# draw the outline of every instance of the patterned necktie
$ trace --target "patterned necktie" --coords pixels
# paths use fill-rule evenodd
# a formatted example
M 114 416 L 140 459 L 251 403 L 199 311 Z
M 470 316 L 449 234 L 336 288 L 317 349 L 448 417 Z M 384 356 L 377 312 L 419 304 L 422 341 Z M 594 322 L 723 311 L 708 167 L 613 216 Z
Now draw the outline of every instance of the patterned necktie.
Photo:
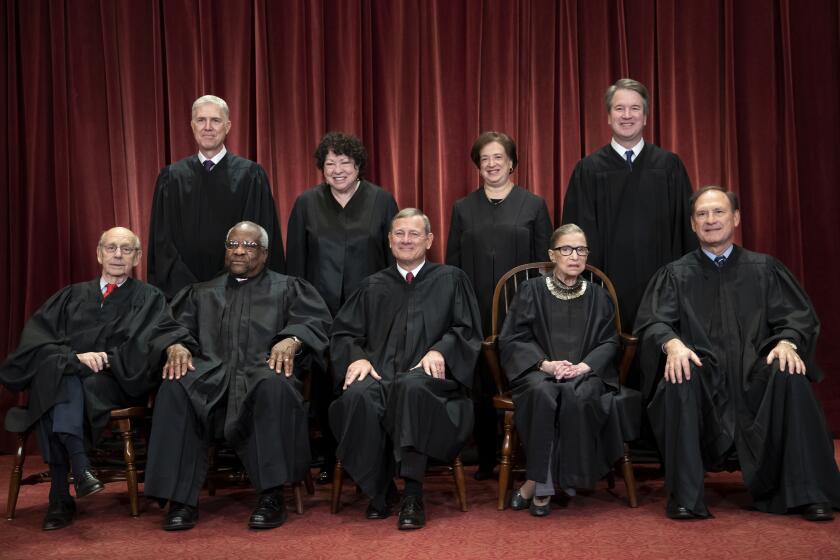
M 727 257 L 723 255 L 719 255 L 721 256 L 717 256 L 714 260 L 714 262 L 719 269 L 723 267 L 727 259 Z
M 105 299 L 110 296 L 113 291 L 118 287 L 115 283 L 108 283 L 105 287 L 103 293 L 103 299 Z
M 213 161 L 208 159 L 203 162 L 203 165 L 205 169 L 209 172 L 214 168 L 215 164 Z
M 626 150 L 625 153 L 626 160 L 629 168 L 632 170 L 633 164 L 633 157 L 634 153 L 633 150 Z
M 411 284 L 414 278 L 414 274 L 412 272 L 408 272 L 405 278 L 407 283 L 410 284 Z

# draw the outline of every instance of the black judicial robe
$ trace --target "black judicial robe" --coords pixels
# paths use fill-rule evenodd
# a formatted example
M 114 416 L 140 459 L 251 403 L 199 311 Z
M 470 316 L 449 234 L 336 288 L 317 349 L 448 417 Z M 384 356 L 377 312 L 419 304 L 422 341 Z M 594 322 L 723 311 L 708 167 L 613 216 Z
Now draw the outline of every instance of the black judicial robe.
M 237 223 L 244 220 L 252 221 L 264 227 L 268 234 L 270 249 L 267 267 L 282 273 L 285 267 L 281 230 L 267 176 L 263 168 L 254 162 L 228 152 L 210 172 L 206 171 L 196 155 L 189 156 L 162 169 L 157 179 L 151 212 L 147 264 L 149 283 L 159 287 L 170 300 L 180 290 L 190 284 L 209 280 L 224 270 L 224 244 L 228 230 Z
M 514 186 L 508 196 L 500 204 L 493 204 L 488 200 L 483 187 L 456 202 L 453 208 L 446 251 L 446 263 L 464 270 L 471 282 L 475 291 L 482 320 L 482 330 L 485 335 L 490 335 L 492 297 L 496 284 L 503 274 L 520 264 L 546 260 L 549 241 L 553 231 L 545 201 L 520 186 Z M 496 328 L 501 328 L 502 315 Z
M 342 207 L 332 195 L 329 185 L 322 184 L 306 191 L 297 198 L 290 215 L 287 233 L 287 273 L 305 279 L 314 285 L 327 304 L 332 315 L 336 314 L 341 306 L 359 286 L 363 279 L 393 263 L 388 241 L 390 222 L 399 209 L 392 195 L 378 186 L 363 180 L 346 206 Z
M 221 403 L 226 403 L 225 439 L 232 440 L 231 433 L 250 393 L 263 379 L 277 375 L 266 363 L 273 345 L 286 338 L 296 335 L 303 343 L 303 347 L 317 363 L 321 361 L 327 345 L 331 318 L 324 302 L 315 289 L 304 280 L 267 270 L 257 276 L 241 283 L 227 274 L 182 290 L 171 304 L 175 318 L 189 330 L 197 345 L 191 348 L 195 370 L 173 382 L 183 385 L 200 420 L 204 423 L 213 407 Z M 295 377 L 301 378 L 304 374 L 296 358 Z
M 778 360 L 767 366 L 766 355 L 782 339 L 792 340 L 807 368 L 807 380 L 817 383 L 823 376 L 813 359 L 820 323 L 806 293 L 782 263 L 770 256 L 735 247 L 721 270 L 699 249 L 662 268 L 652 279 L 640 307 L 636 322 L 645 395 L 655 392 L 648 411 L 660 448 L 666 459 L 666 482 L 675 493 L 693 497 L 681 502 L 690 509 L 695 496 L 702 500 L 702 488 L 686 488 L 684 480 L 671 480 L 671 471 L 682 465 L 667 465 L 667 458 L 682 449 L 678 433 L 666 434 L 666 426 L 671 426 L 680 412 L 666 404 L 662 345 L 676 336 L 698 355 L 704 366 L 692 366 L 692 383 L 700 383 L 701 397 L 700 426 L 700 455 L 689 459 L 708 469 L 718 467 L 734 443 L 745 482 L 758 509 L 780 513 L 791 507 L 825 500 L 840 508 L 840 478 L 834 458 L 833 443 L 827 430 L 821 408 L 809 386 L 800 395 L 785 388 L 785 383 L 804 377 L 779 371 Z
M 577 163 L 571 176 L 564 201 L 563 223 L 575 223 L 584 230 L 591 251 L 588 263 L 601 269 L 610 277 L 617 291 L 623 330 L 631 332 L 637 308 L 649 280 L 658 269 L 697 247 L 696 238 L 691 229 L 688 202 L 693 190 L 685 168 L 679 157 L 647 142 L 635 161 L 631 172 L 625 160 L 608 144 Z
M 188 338 L 187 331 L 172 319 L 163 293 L 154 287 L 130 278 L 103 301 L 98 278 L 92 281 L 70 285 L 50 297 L 33 315 L 25 325 L 19 346 L 0 367 L 0 383 L 16 391 L 30 389 L 27 408 L 12 408 L 7 414 L 5 428 L 13 432 L 23 432 L 31 428 L 60 398 L 58 391 L 62 375 L 74 375 L 83 378 L 85 390 L 85 415 L 91 440 L 95 442 L 107 423 L 110 409 L 137 403 L 145 404 L 149 392 L 159 383 L 163 352 L 168 345 Z M 103 372 L 95 373 L 79 361 L 75 354 L 92 351 L 107 352 L 110 366 Z M 88 378 L 96 382 L 97 394 L 90 392 Z
M 362 382 L 356 381 L 330 407 L 331 426 L 339 443 L 337 454 L 342 460 L 347 471 L 369 496 L 375 496 L 386 488 L 394 461 L 400 462 L 403 447 L 413 447 L 419 452 L 443 461 L 450 461 L 461 448 L 472 430 L 472 406 L 465 392 L 472 385 L 474 368 L 481 346 L 480 317 L 471 286 L 465 274 L 456 268 L 427 261 L 411 284 L 407 284 L 394 265 L 367 278 L 340 310 L 334 321 L 330 349 L 336 383 L 342 385 L 348 365 L 357 360 L 367 359 L 382 378 L 379 383 L 369 376 Z M 415 367 L 430 349 L 443 354 L 446 368 L 446 379 L 433 379 Z M 426 389 L 418 403 L 404 398 L 406 385 L 424 384 Z M 350 400 L 360 390 L 369 392 L 371 397 L 364 399 L 365 414 L 358 414 Z M 384 432 L 392 439 L 392 456 L 388 456 Z M 362 422 L 356 424 L 353 418 L 362 418 Z M 405 382 L 411 376 L 419 378 Z
M 562 487 L 592 488 L 623 454 L 623 442 L 634 438 L 638 431 L 638 416 L 629 415 L 622 430 L 622 412 L 618 407 L 619 383 L 616 361 L 619 345 L 614 321 L 615 310 L 608 293 L 599 286 L 588 283 L 584 295 L 572 300 L 560 300 L 551 294 L 547 286 L 548 278 L 540 277 L 524 282 L 518 290 L 498 340 L 502 366 L 511 384 L 516 408 L 516 424 L 527 455 L 527 479 L 545 482 L 549 466 L 549 450 L 553 449 L 552 480 Z M 544 360 L 567 360 L 573 363 L 585 362 L 593 371 L 560 383 L 537 368 L 537 363 Z M 635 410 L 640 411 L 637 393 Z

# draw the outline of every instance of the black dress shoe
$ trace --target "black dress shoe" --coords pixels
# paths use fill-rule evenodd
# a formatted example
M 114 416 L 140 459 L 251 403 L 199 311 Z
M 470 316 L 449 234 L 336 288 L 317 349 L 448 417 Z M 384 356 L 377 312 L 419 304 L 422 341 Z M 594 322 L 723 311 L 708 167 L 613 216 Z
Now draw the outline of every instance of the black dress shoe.
M 834 519 L 834 514 L 831 505 L 827 503 L 815 503 L 807 506 L 803 509 L 801 514 L 803 518 L 809 521 L 819 522 L 824 521 L 830 521 Z
M 175 531 L 192 529 L 196 524 L 198 517 L 198 509 L 195 507 L 175 502 L 170 503 L 170 510 L 163 524 L 163 528 L 168 531 Z
M 419 529 L 425 526 L 426 520 L 422 498 L 418 496 L 409 495 L 404 497 L 400 509 L 398 521 L 398 529 L 403 530 L 408 530 Z
M 549 515 L 551 508 L 551 499 L 549 498 L 544 505 L 539 505 L 532 499 L 529 507 L 529 511 L 531 515 L 537 517 L 541 517 Z
M 686 520 L 697 519 L 698 517 L 693 514 L 690 510 L 680 505 L 672 499 L 669 499 L 666 509 L 666 516 L 671 519 L 676 520 Z
M 516 490 L 511 496 L 510 505 L 513 510 L 520 510 L 529 508 L 532 499 L 530 498 L 527 499 L 523 497 L 520 490 Z
M 74 472 L 74 485 L 76 497 L 77 499 L 85 497 L 101 491 L 105 488 L 104 484 L 96 477 L 90 469 L 85 469 L 77 475 Z
M 391 515 L 391 508 L 386 505 L 384 508 L 378 508 L 373 502 L 373 500 L 371 500 L 368 505 L 365 514 L 366 518 L 372 520 L 378 520 L 385 519 Z
M 42 529 L 46 531 L 61 529 L 72 524 L 76 511 L 75 502 L 71 496 L 66 498 L 58 500 L 50 500 L 47 512 L 42 524 Z
M 269 529 L 281 526 L 287 520 L 287 514 L 283 497 L 281 493 L 270 493 L 261 495 L 257 506 L 251 514 L 248 525 L 252 529 Z

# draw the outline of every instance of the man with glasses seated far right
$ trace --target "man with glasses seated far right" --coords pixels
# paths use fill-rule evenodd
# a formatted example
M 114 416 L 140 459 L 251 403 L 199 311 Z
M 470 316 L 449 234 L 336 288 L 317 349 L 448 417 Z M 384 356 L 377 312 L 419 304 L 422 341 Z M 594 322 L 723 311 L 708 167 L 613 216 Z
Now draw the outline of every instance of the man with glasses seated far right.
M 799 513 L 808 521 L 830 521 L 834 516 L 832 509 L 840 507 L 840 474 L 835 460 L 833 443 L 811 384 L 823 378 L 813 358 L 820 324 L 808 296 L 785 266 L 773 257 L 738 247 L 732 241 L 740 220 L 737 195 L 714 185 L 700 189 L 690 199 L 691 224 L 701 248 L 662 268 L 649 283 L 636 317 L 635 332 L 640 338 L 640 355 L 645 395 L 654 394 L 647 411 L 663 457 L 668 494 L 667 517 L 679 520 L 712 517 L 704 501 L 704 473 L 719 468 L 735 452 L 755 509 L 772 513 Z

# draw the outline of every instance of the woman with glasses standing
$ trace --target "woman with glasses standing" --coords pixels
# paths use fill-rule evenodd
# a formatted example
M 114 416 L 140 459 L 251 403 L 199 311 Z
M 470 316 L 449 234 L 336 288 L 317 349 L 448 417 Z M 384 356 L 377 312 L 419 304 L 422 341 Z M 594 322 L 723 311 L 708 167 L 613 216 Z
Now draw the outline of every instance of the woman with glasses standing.
M 366 277 L 392 264 L 393 258 L 387 241 L 391 220 L 398 210 L 394 197 L 382 188 L 363 179 L 367 158 L 365 147 L 357 137 L 339 132 L 330 132 L 323 137 L 314 154 L 316 165 L 323 175 L 324 182 L 302 193 L 295 202 L 288 222 L 286 257 L 287 274 L 307 279 L 319 291 L 333 316 Z M 332 379 L 328 376 L 313 384 L 313 400 L 324 440 L 325 463 L 317 480 L 322 483 L 330 481 L 335 445 L 329 433 L 326 410 L 332 399 Z
M 619 378 L 615 363 L 619 342 L 614 320 L 615 310 L 607 290 L 581 279 L 589 252 L 584 232 L 576 224 L 565 224 L 554 232 L 548 254 L 555 266 L 551 275 L 528 280 L 520 286 L 498 339 L 502 366 L 511 384 L 516 411 L 517 429 L 526 454 L 526 482 L 511 496 L 512 509 L 529 509 L 533 516 L 547 516 L 556 485 L 572 496 L 575 488 L 592 488 L 623 454 L 623 437 L 614 397 L 619 388 Z
M 515 266 L 543 259 L 547 249 L 552 227 L 545 200 L 514 184 L 511 176 L 518 163 L 516 144 L 507 134 L 492 131 L 481 134 L 473 144 L 470 155 L 481 176 L 482 184 L 479 189 L 454 203 L 446 251 L 446 263 L 461 268 L 471 280 L 478 301 L 484 336 L 490 335 L 492 296 L 497 282 L 502 275 Z M 479 470 L 475 473 L 478 480 L 489 478 L 496 464 L 496 418 L 491 399 L 495 391 L 491 380 L 478 375 L 474 384 L 475 395 L 475 437 L 479 455 Z

